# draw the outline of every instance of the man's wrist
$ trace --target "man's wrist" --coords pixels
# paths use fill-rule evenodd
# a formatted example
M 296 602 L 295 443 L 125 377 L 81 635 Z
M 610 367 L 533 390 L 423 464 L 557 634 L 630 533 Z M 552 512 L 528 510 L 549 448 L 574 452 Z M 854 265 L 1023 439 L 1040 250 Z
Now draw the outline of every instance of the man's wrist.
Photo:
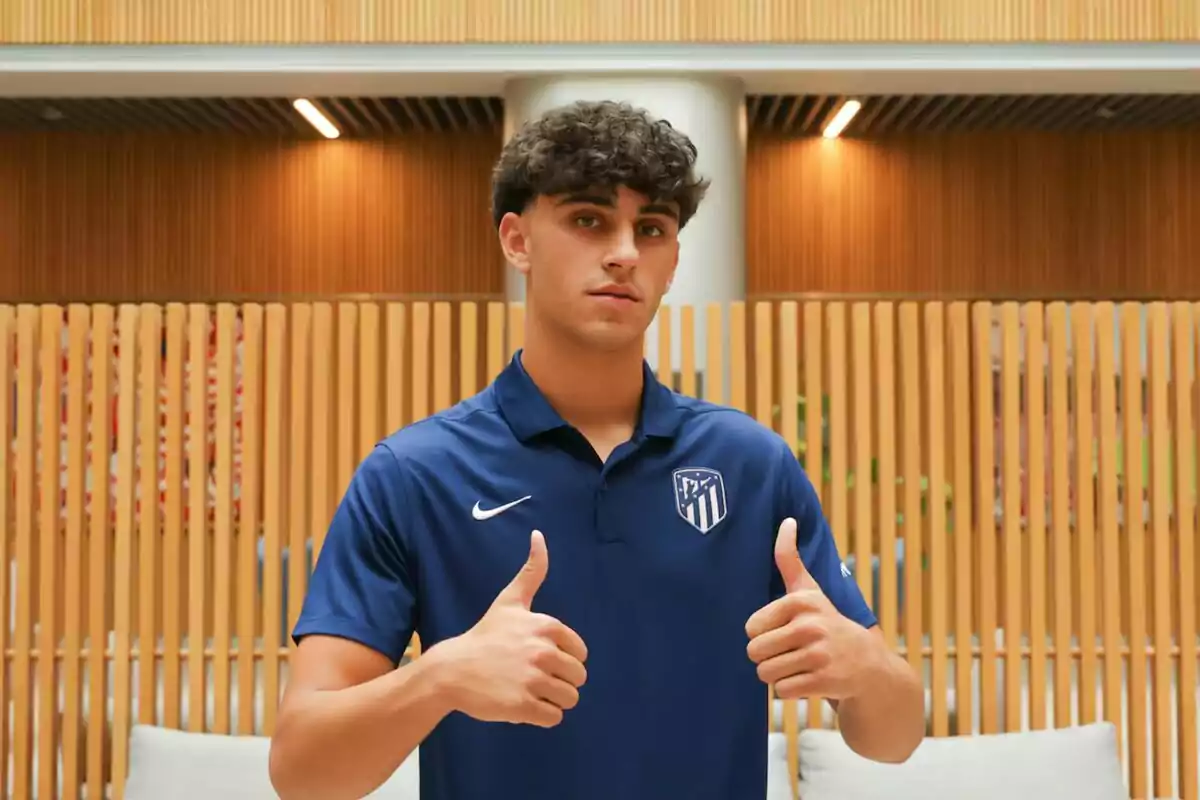
M 860 636 L 861 645 L 858 658 L 860 667 L 854 689 L 846 700 L 850 702 L 860 702 L 860 698 L 869 701 L 872 695 L 880 692 L 887 693 L 889 685 L 896 676 L 896 658 L 887 645 L 884 639 L 869 629 L 862 629 Z
M 450 639 L 426 650 L 410 663 L 413 673 L 412 680 L 419 686 L 424 706 L 437 715 L 443 717 L 459 709 L 462 683 L 459 677 L 460 667 L 455 640 Z

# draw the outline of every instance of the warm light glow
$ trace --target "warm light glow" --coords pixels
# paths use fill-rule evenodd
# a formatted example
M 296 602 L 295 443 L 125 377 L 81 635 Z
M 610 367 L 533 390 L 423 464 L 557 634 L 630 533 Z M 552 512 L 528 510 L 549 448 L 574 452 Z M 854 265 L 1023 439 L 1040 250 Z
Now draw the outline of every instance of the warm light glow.
M 326 138 L 335 139 L 340 136 L 340 132 L 309 100 L 301 98 L 293 102 L 294 107 Z
M 845 102 L 832 119 L 826 126 L 823 132 L 824 138 L 835 138 L 839 136 L 844 129 L 861 108 L 861 102 L 856 100 L 850 100 Z

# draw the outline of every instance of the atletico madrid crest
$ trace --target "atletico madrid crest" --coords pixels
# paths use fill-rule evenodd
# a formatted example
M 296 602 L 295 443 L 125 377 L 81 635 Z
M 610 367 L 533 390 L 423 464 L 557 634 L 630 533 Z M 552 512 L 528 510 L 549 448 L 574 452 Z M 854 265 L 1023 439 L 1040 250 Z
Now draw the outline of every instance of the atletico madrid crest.
M 714 469 L 695 467 L 678 469 L 673 474 L 674 489 L 677 509 L 681 517 L 705 535 L 725 518 L 727 511 L 725 490 L 721 474 Z

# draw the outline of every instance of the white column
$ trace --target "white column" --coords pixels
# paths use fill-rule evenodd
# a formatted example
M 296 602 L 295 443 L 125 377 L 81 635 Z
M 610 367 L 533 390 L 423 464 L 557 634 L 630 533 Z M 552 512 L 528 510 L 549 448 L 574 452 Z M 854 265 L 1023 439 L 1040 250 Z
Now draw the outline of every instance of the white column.
M 697 213 L 681 233 L 680 259 L 674 283 L 662 302 L 671 306 L 692 305 L 695 310 L 696 369 L 703 373 L 707 349 L 705 318 L 707 303 L 719 303 L 726 318 L 729 301 L 745 299 L 745 243 L 744 236 L 746 121 L 744 88 L 739 80 L 701 76 L 566 76 L 513 80 L 506 89 L 505 139 L 526 121 L 552 108 L 579 100 L 623 100 L 667 121 L 692 139 L 698 149 L 697 172 L 711 180 L 711 186 Z M 524 280 L 510 267 L 505 281 L 509 300 L 519 302 L 524 298 Z M 672 366 L 676 371 L 681 367 L 678 311 L 672 310 Z M 647 358 L 652 366 L 658 368 L 657 318 L 647 333 Z M 722 381 L 728 392 L 728 371 Z

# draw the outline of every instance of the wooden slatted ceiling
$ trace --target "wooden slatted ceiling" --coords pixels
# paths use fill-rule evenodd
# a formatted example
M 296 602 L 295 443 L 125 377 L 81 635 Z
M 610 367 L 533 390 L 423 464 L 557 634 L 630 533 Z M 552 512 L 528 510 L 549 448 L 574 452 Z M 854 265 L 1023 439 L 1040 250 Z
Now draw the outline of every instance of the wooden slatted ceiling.
M 0 130 L 103 132 L 126 131 L 153 131 L 187 133 L 233 133 L 311 138 L 321 137 L 293 107 L 289 98 L 229 97 L 182 97 L 178 98 L 0 98 Z M 496 97 L 420 97 L 399 97 L 312 98 L 312 102 L 349 138 L 415 133 L 500 130 L 503 120 L 503 103 Z
M 1200 94 L 1180 95 L 1171 94 L 1107 95 L 1082 94 L 1078 95 L 919 95 L 858 97 L 864 106 L 842 133 L 849 137 L 877 137 L 908 134 L 1020 130 L 1075 132 L 1200 126 Z M 799 136 L 818 135 L 847 98 L 834 95 L 758 95 L 748 98 L 748 113 L 751 130 Z
M 843 134 L 852 137 L 975 131 L 1028 130 L 1072 132 L 1200 126 L 1200 95 L 1153 94 L 1149 95 L 943 95 L 873 96 L 859 98 L 864 106 Z M 148 131 L 206 133 L 222 132 L 318 139 L 319 134 L 294 110 L 288 98 L 189 97 L 185 98 L 0 98 L 0 131 Z M 505 105 L 500 97 L 420 97 L 345 97 L 315 98 L 313 102 L 350 138 L 463 131 L 501 131 Z M 746 102 L 752 131 L 799 136 L 818 135 L 845 98 L 834 95 L 751 95 Z

